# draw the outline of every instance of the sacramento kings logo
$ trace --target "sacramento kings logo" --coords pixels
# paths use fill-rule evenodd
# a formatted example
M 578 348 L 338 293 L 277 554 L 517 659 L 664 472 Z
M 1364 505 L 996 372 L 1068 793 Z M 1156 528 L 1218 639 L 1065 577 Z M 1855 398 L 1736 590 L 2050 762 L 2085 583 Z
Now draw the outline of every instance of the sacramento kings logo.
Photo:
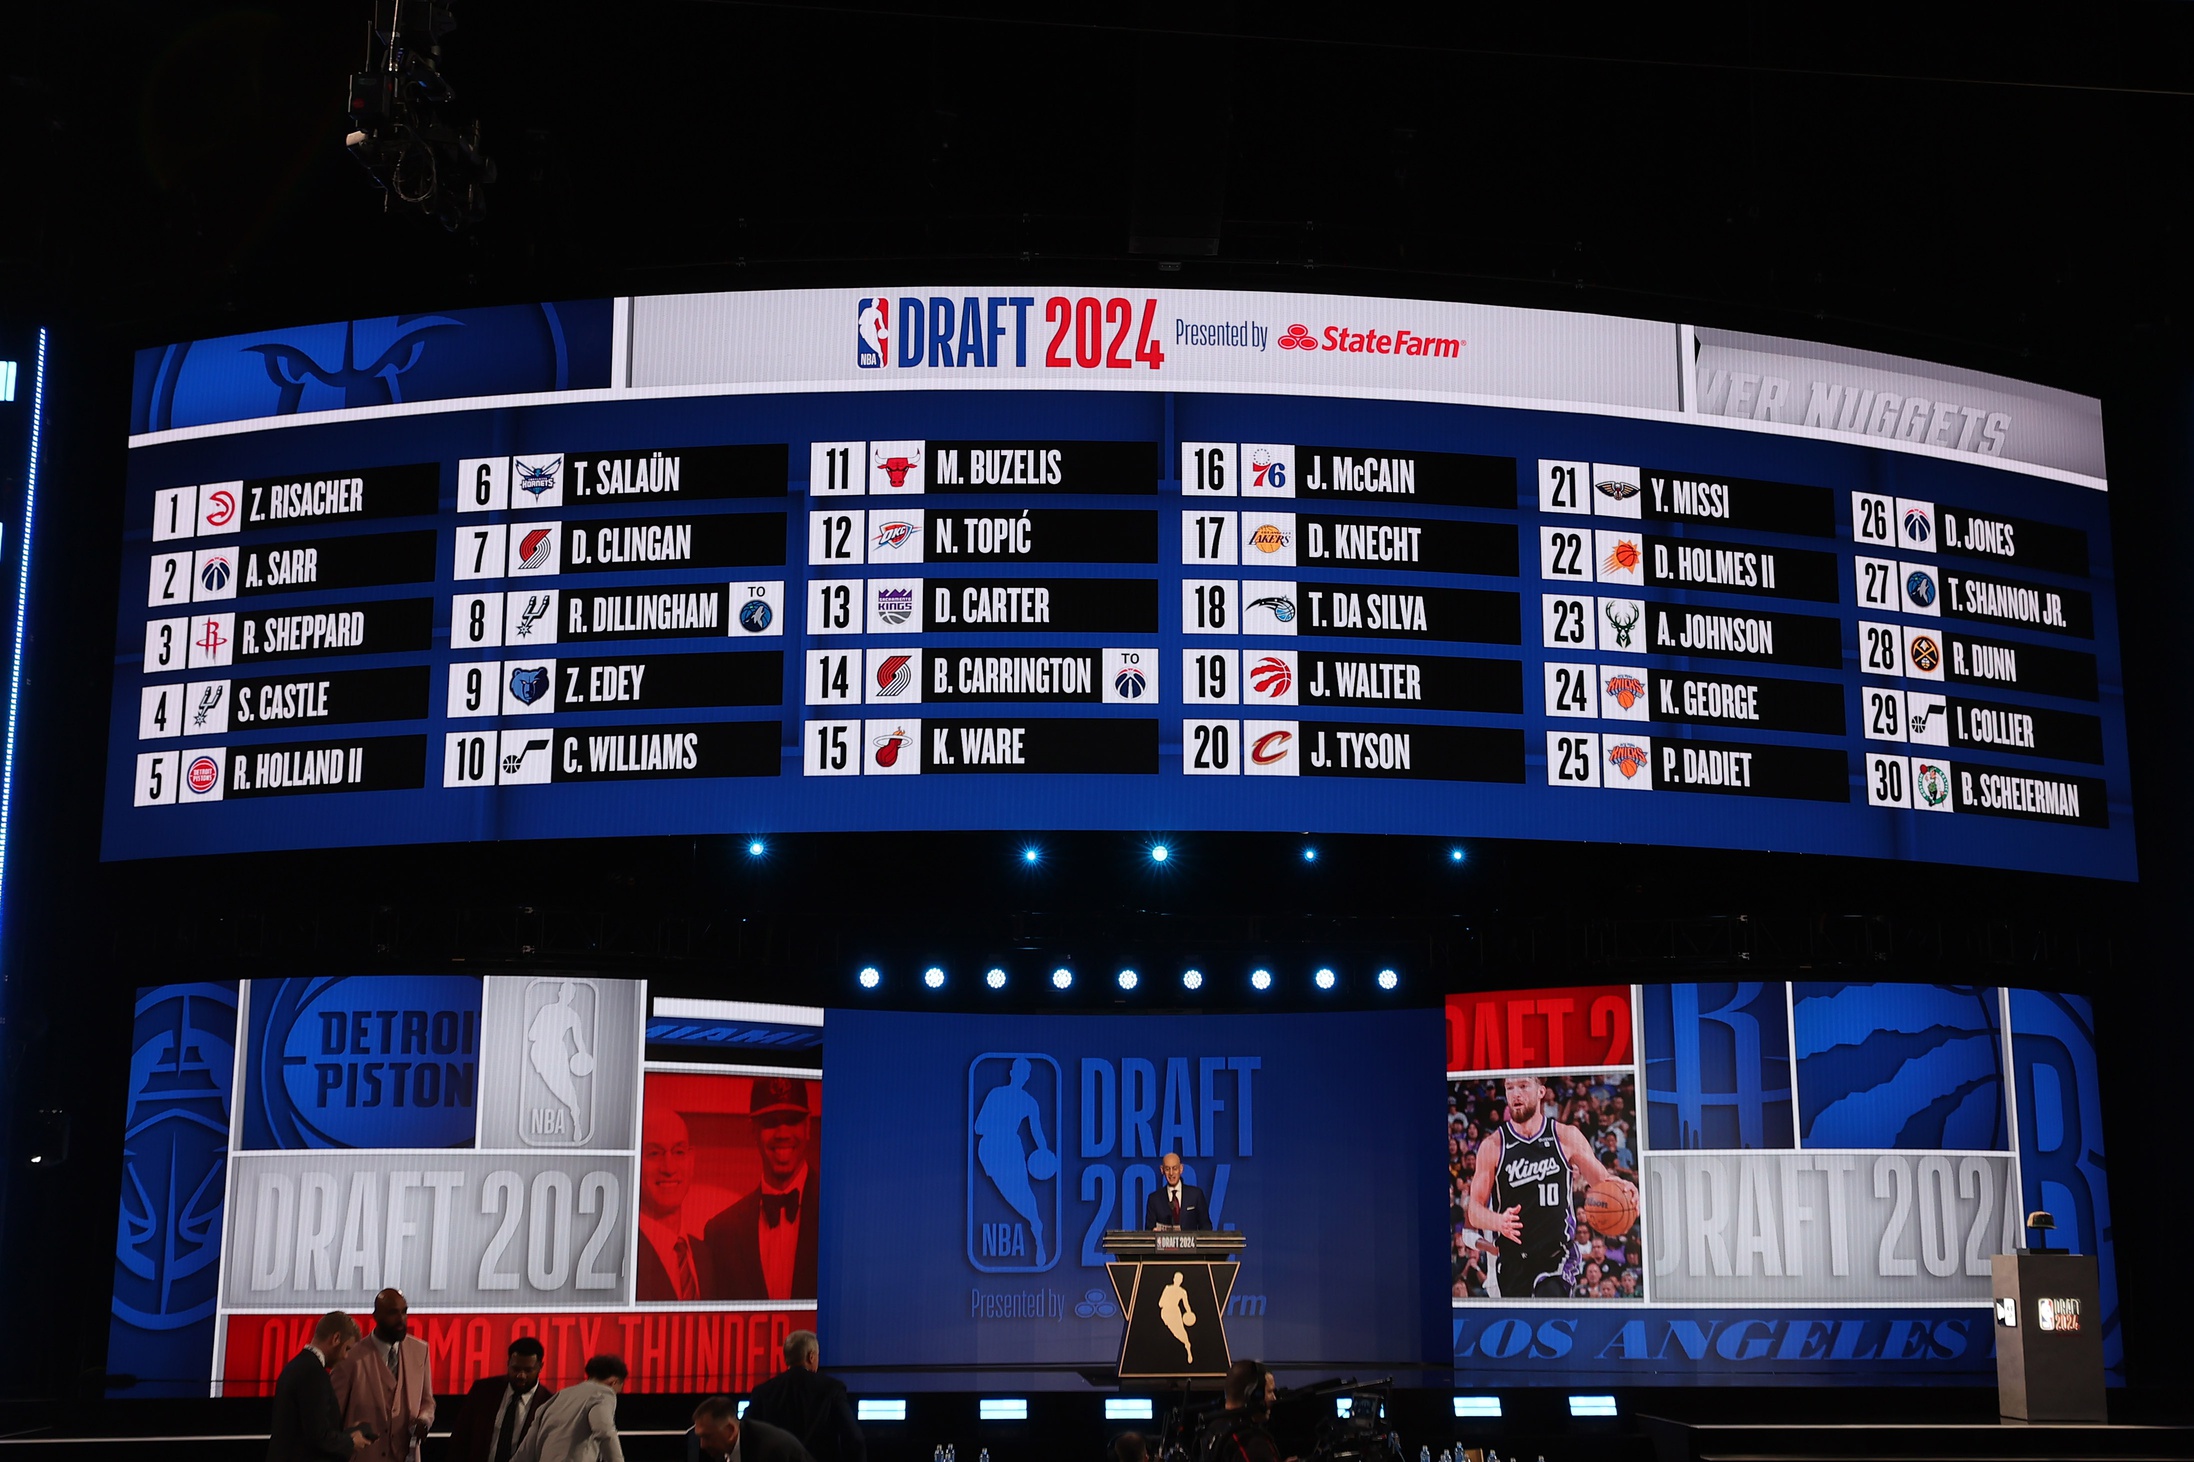
M 915 591 L 911 589 L 879 589 L 876 594 L 875 607 L 877 617 L 883 624 L 894 625 L 906 624 L 916 613 Z
M 766 632 L 774 618 L 772 609 L 765 600 L 755 598 L 747 601 L 739 611 L 738 622 L 744 631 L 756 634 Z

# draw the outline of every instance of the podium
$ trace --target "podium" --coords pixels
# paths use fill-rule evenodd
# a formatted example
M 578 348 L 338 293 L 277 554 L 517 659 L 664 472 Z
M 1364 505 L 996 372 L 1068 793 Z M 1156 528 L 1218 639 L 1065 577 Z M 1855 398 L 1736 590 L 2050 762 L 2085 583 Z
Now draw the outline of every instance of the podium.
M 1170 1232 L 1119 1230 L 1106 1232 L 1101 1246 L 1113 1257 L 1106 1270 L 1125 1321 L 1117 1375 L 1124 1381 L 1223 1379 L 1232 1364 L 1223 1319 L 1238 1273 L 1245 1239 L 1239 1232 Z
M 1992 1282 L 2000 1415 L 2030 1421 L 2107 1421 L 2097 1260 L 2091 1255 L 2024 1250 L 1992 1256 Z

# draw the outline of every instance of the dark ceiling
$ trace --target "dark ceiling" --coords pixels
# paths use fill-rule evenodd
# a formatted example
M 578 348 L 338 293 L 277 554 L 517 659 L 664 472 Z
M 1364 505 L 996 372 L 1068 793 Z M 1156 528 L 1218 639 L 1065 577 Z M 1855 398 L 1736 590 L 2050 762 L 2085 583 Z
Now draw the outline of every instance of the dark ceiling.
M 346 75 L 364 61 L 369 0 L 306 3 L 14 5 L 0 81 L 0 298 L 14 311 L 116 327 L 137 343 L 259 322 L 499 299 L 784 282 L 877 270 L 1087 277 L 1155 267 L 1128 250 L 1136 233 L 1217 235 L 1217 254 L 1184 274 L 1297 288 L 1443 294 L 1721 321 L 1871 343 L 2094 386 L 2129 347 L 2168 340 L 2188 313 L 2184 171 L 2194 128 L 2194 9 L 2180 4 L 1649 7 L 1613 8 L 1014 4 L 952 6 L 458 0 L 443 67 L 501 169 L 484 226 L 455 238 L 418 216 L 382 218 L 373 185 L 342 151 Z

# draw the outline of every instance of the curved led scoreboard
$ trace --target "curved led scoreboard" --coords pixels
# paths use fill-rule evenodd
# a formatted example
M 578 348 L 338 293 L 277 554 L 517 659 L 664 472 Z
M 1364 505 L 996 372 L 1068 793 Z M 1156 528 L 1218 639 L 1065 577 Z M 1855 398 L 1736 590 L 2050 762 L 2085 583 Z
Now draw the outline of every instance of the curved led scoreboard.
M 2052 389 L 1909 360 L 1678 324 L 1436 302 L 1271 294 L 953 286 L 630 298 L 363 320 L 144 351 L 137 366 L 103 844 L 106 858 L 502 838 L 974 828 L 1275 829 L 1602 841 L 1846 854 L 2133 878 L 2135 867 L 2099 402 Z

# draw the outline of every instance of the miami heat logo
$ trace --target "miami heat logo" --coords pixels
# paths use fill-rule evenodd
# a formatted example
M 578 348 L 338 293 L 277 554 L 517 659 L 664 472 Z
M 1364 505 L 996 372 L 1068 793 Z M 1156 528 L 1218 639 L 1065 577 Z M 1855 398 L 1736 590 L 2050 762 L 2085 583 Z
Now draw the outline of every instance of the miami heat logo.
M 894 767 L 908 739 L 903 726 L 886 735 L 875 738 L 873 744 L 874 758 L 877 765 L 886 768 Z
M 1646 690 L 1644 683 L 1634 675 L 1617 675 L 1609 678 L 1604 685 L 1605 692 L 1626 712 L 1645 696 Z
M 1631 743 L 1622 743 L 1609 748 L 1608 755 L 1609 763 L 1617 768 L 1626 780 L 1634 779 L 1647 765 L 1648 755 L 1644 748 Z

